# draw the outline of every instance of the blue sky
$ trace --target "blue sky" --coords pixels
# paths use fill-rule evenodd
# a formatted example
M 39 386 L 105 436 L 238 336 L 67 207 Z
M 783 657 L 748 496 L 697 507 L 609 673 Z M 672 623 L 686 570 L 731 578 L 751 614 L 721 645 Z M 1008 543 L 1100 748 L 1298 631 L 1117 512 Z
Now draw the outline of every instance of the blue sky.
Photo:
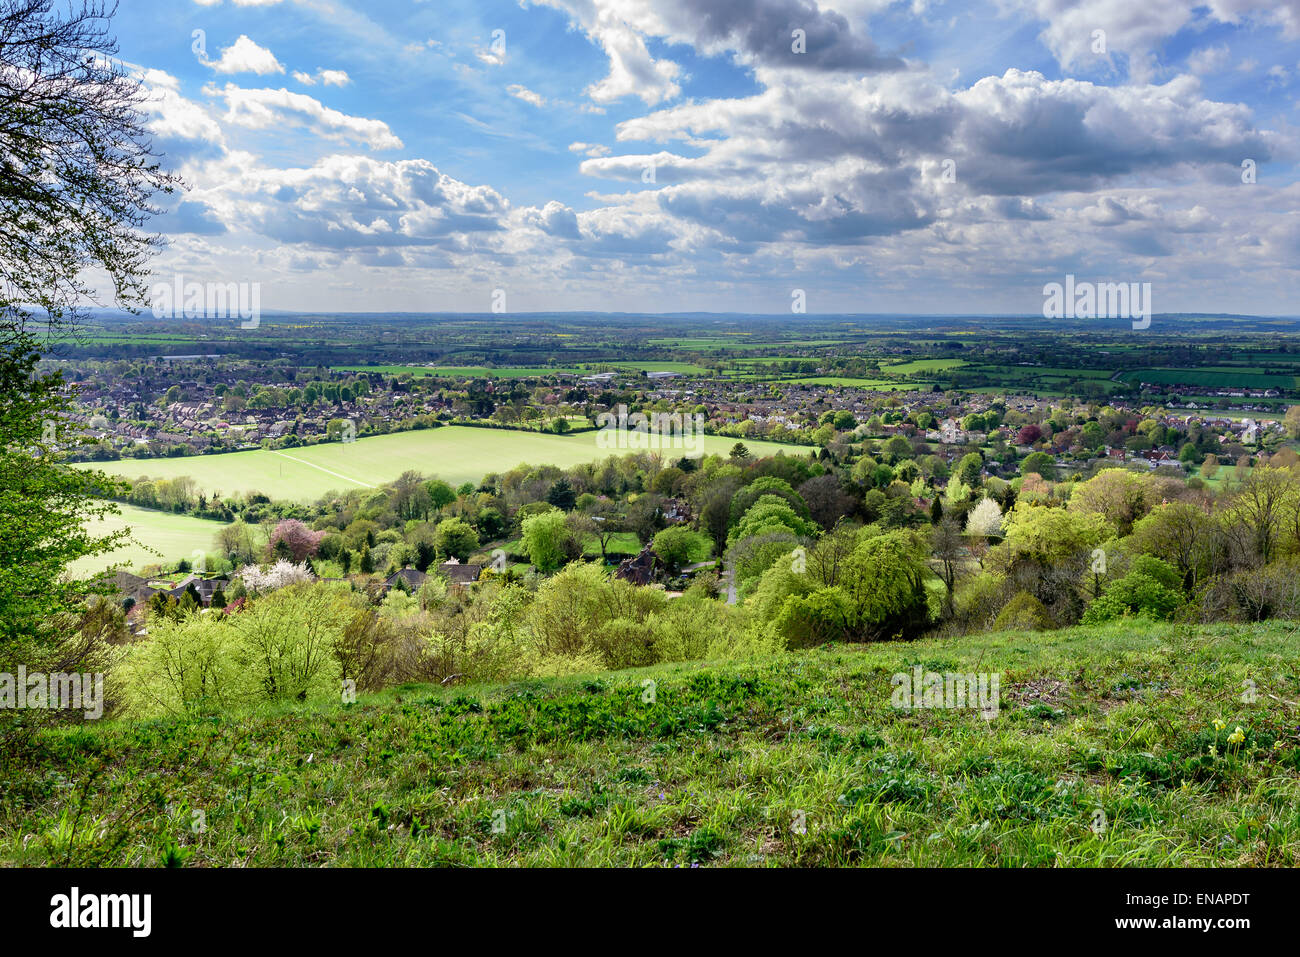
M 114 21 L 122 59 L 140 70 L 151 91 L 155 141 L 191 187 L 156 223 L 171 243 L 157 265 L 159 281 L 260 282 L 265 308 L 487 312 L 494 289 L 505 289 L 509 312 L 552 310 L 788 312 L 792 289 L 804 289 L 810 312 L 1037 312 L 1045 285 L 1069 273 L 1100 282 L 1152 282 L 1155 310 L 1300 314 L 1300 138 L 1300 0 L 1213 0 L 1204 6 L 1168 0 L 1000 0 L 968 3 L 931 0 L 486 0 L 127 0 Z M 1255 183 L 1242 182 L 1244 160 L 1255 163 Z

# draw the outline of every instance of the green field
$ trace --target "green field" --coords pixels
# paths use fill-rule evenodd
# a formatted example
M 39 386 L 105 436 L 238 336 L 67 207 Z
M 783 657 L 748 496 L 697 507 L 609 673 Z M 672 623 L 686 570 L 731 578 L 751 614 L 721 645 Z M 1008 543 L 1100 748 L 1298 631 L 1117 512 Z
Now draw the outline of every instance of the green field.
M 906 375 L 918 372 L 934 372 L 957 368 L 967 365 L 966 360 L 956 359 L 922 359 L 880 366 L 881 371 L 889 374 L 900 375 Z
M 606 363 L 557 367 L 511 367 L 455 366 L 437 367 L 402 365 L 353 365 L 332 367 L 340 371 L 362 372 L 390 376 L 409 374 L 416 377 L 439 376 L 461 378 L 477 377 L 494 378 L 519 378 L 542 377 L 560 374 L 586 376 L 604 368 L 635 372 L 677 372 L 694 375 L 706 374 L 708 370 L 701 366 L 683 362 L 663 360 L 653 360 L 640 362 L 613 361 Z
M 211 551 L 215 545 L 215 535 L 222 526 L 219 522 L 122 504 L 118 506 L 122 514 L 95 521 L 90 526 L 94 534 L 108 534 L 128 528 L 135 542 L 104 556 L 82 559 L 70 566 L 71 573 L 80 577 L 87 577 L 114 565 L 123 565 L 127 570 L 135 571 L 146 565 L 191 558 L 194 550 Z
M 310 502 L 331 491 L 376 487 L 411 469 L 457 484 L 481 481 L 487 474 L 505 471 L 524 463 L 567 467 L 604 458 L 623 451 L 599 448 L 595 431 L 568 436 L 456 426 L 362 438 L 352 443 L 329 443 L 280 451 L 258 450 L 215 455 L 123 460 L 83 466 L 132 480 L 144 476 L 157 479 L 190 476 L 209 497 L 233 493 L 261 492 L 274 499 Z M 806 456 L 811 448 L 746 439 L 745 444 L 754 456 L 772 455 L 779 451 Z M 727 455 L 738 439 L 723 436 L 700 436 L 704 453 Z M 663 455 L 679 459 L 687 450 L 667 449 Z
M 922 382 L 872 379 L 861 379 L 839 376 L 819 376 L 817 377 L 800 377 L 782 381 L 801 384 L 829 386 L 839 386 L 881 391 L 900 391 L 923 390 L 931 388 L 931 384 Z
M 1292 375 L 1264 375 L 1245 370 L 1238 371 L 1220 367 L 1216 369 L 1172 369 L 1166 368 L 1134 370 L 1124 373 L 1123 378 L 1128 382 L 1146 382 L 1163 384 L 1197 386 L 1211 388 L 1264 390 L 1268 389 L 1291 390 L 1297 388 L 1297 377 Z
M 1300 739 L 1295 714 L 1299 642 L 1292 622 L 1194 627 L 1128 621 L 1100 628 L 836 646 L 746 662 L 686 662 L 636 670 L 489 686 L 407 686 L 361 699 L 130 723 L 109 720 L 48 731 L 10 763 L 0 801 L 0 863 L 24 866 L 693 866 L 1295 867 L 1300 861 Z M 995 673 L 1001 682 L 996 710 L 894 708 L 892 674 Z M 203 809 L 207 828 L 196 834 L 190 809 Z M 1247 678 L 1260 690 L 1248 704 L 1241 700 Z

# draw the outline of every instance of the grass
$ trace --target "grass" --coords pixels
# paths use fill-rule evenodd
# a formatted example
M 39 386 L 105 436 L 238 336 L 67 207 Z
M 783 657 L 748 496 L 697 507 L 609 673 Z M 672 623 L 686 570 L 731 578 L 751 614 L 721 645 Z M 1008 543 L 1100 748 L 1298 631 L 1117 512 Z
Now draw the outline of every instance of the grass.
M 0 862 L 17 865 L 364 866 L 398 865 L 801 866 L 1295 866 L 1300 860 L 1300 643 L 1294 622 L 1192 628 L 1129 622 L 1098 628 L 825 648 L 755 662 L 674 664 L 627 672 L 464 688 L 411 686 L 367 697 L 352 705 L 285 706 L 260 712 L 126 724 L 108 721 L 44 733 L 0 775 Z M 927 671 L 999 672 L 1002 707 L 992 719 L 966 710 L 904 710 L 891 707 L 891 676 L 919 665 Z M 1242 701 L 1248 678 L 1258 695 Z
M 120 514 L 93 521 L 90 526 L 92 533 L 103 535 L 126 529 L 130 530 L 134 543 L 102 556 L 82 559 L 70 566 L 71 573 L 80 577 L 93 575 L 111 566 L 121 565 L 133 572 L 147 565 L 183 558 L 191 560 L 194 550 L 210 551 L 214 549 L 216 532 L 223 526 L 219 522 L 123 504 L 119 504 Z
M 209 498 L 220 494 L 260 492 L 274 499 L 311 502 L 331 491 L 374 487 L 411 469 L 437 476 L 455 485 L 479 482 L 490 473 L 507 471 L 523 463 L 546 463 L 565 468 L 617 454 L 620 450 L 599 448 L 595 431 L 566 436 L 455 426 L 361 438 L 352 443 L 328 443 L 279 451 L 255 450 L 215 455 L 125 460 L 87 465 L 126 479 L 191 477 Z M 782 452 L 807 456 L 810 448 L 746 439 L 745 446 L 757 457 Z M 722 436 L 700 436 L 704 453 L 727 455 L 738 439 Z M 664 455 L 680 458 L 687 450 L 666 449 Z
M 923 359 L 880 366 L 882 372 L 897 375 L 906 375 L 918 372 L 934 372 L 967 366 L 966 360 L 956 359 Z
M 931 384 L 919 382 L 902 382 L 895 380 L 864 379 L 840 376 L 815 376 L 793 378 L 785 381 L 800 384 L 857 388 L 878 391 L 913 391 L 930 389 Z
M 1255 374 L 1248 370 L 1239 371 L 1220 367 L 1191 369 L 1140 369 L 1123 373 L 1123 379 L 1129 383 L 1144 382 L 1228 389 L 1266 390 L 1270 389 L 1289 390 L 1297 388 L 1300 379 L 1293 375 Z

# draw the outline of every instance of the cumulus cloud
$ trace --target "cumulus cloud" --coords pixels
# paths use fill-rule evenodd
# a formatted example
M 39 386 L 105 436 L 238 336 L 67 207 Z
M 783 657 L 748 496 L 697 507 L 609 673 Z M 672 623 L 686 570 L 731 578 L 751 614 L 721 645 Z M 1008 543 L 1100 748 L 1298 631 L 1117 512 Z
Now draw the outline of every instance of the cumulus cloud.
M 307 169 L 254 169 L 246 172 L 238 191 L 227 196 L 239 221 L 280 242 L 339 249 L 414 246 L 465 247 L 473 235 L 500 232 L 510 207 L 503 197 L 489 187 L 468 185 L 443 173 L 426 160 L 383 162 L 366 157 L 338 155 L 324 158 Z
M 1153 77 L 1161 43 L 1185 28 L 1218 23 L 1237 24 L 1246 21 L 1280 28 L 1286 38 L 1300 37 L 1300 0 L 1207 0 L 1203 4 L 1177 0 L 1145 0 L 1140 4 L 1125 0 L 1003 0 L 1014 9 L 1030 13 L 1047 24 L 1040 36 L 1063 67 L 1070 69 L 1092 69 L 1109 63 L 1114 52 L 1127 55 L 1130 75 L 1143 82 Z M 1105 54 L 1094 52 L 1095 32 L 1104 32 Z
M 218 74 L 251 73 L 259 75 L 278 73 L 284 73 L 285 69 L 270 50 L 260 46 L 245 35 L 241 35 L 234 44 L 221 50 L 221 54 L 216 61 L 205 61 Z

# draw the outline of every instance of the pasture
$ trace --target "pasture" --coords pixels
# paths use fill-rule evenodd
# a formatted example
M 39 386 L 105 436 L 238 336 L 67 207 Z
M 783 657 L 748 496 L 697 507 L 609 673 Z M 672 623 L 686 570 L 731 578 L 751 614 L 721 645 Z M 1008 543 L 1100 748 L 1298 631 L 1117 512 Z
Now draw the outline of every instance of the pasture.
M 568 436 L 457 426 L 359 438 L 354 443 L 332 443 L 282 450 L 254 450 L 222 454 L 150 459 L 133 459 L 85 465 L 125 479 L 192 477 L 200 490 L 210 497 L 236 493 L 259 492 L 277 500 L 311 502 L 332 491 L 377 487 L 411 469 L 456 484 L 480 482 L 489 473 L 506 471 L 522 464 L 555 465 L 564 468 L 636 450 L 600 448 L 595 431 Z M 747 439 L 745 445 L 755 457 L 779 453 L 807 455 L 811 448 Z M 704 453 L 727 455 L 738 440 L 732 436 L 699 436 Z M 681 449 L 664 449 L 665 457 L 678 458 L 686 453 Z
M 128 529 L 134 539 L 132 543 L 105 555 L 82 559 L 69 566 L 74 576 L 87 577 L 113 566 L 120 565 L 131 571 L 137 571 L 144 566 L 183 558 L 190 559 L 196 549 L 206 552 L 214 550 L 216 533 L 223 526 L 219 522 L 123 504 L 119 504 L 120 514 L 91 522 L 91 529 L 97 536 Z

